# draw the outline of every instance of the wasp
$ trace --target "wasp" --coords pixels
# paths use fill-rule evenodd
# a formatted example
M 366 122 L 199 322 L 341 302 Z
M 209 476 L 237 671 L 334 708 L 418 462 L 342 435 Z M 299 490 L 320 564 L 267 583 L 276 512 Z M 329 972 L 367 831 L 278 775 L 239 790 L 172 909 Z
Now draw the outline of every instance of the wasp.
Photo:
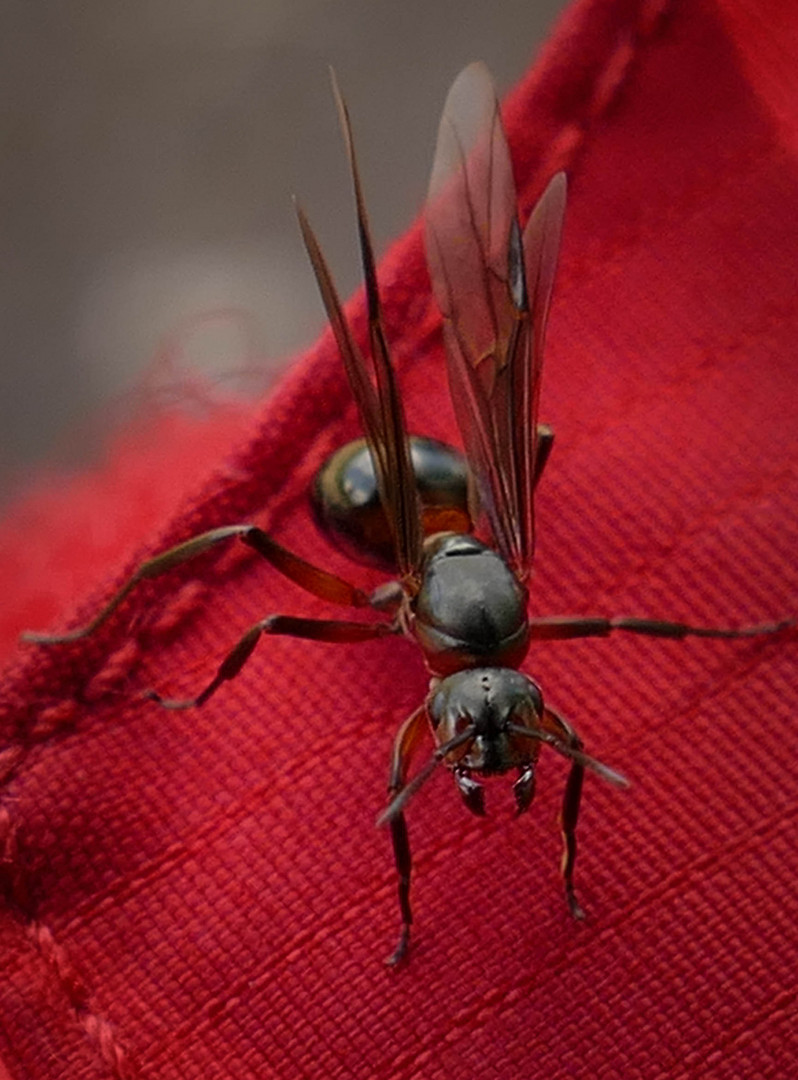
M 475 815 L 485 815 L 483 778 L 515 772 L 513 795 L 517 813 L 527 812 L 535 795 L 537 762 L 544 745 L 570 761 L 561 810 L 564 894 L 572 917 L 584 917 L 574 889 L 578 817 L 586 769 L 622 788 L 627 782 L 621 774 L 586 753 L 576 729 L 545 700 L 539 684 L 520 669 L 532 642 L 626 632 L 665 638 L 734 638 L 778 633 L 796 620 L 736 628 L 700 627 L 648 618 L 567 617 L 529 618 L 528 593 L 535 543 L 534 496 L 552 446 L 553 432 L 538 420 L 544 342 L 556 271 L 566 202 L 565 174 L 553 176 L 522 230 L 510 157 L 492 81 L 483 63 L 468 66 L 453 83 L 443 111 L 425 213 L 427 254 L 434 295 L 442 316 L 450 390 L 469 470 L 453 450 L 428 440 L 410 440 L 384 328 L 374 255 L 348 113 L 333 76 L 333 86 L 352 179 L 368 316 L 368 363 L 348 324 L 322 251 L 304 211 L 297 205 L 299 225 L 367 439 L 345 447 L 324 466 L 315 487 L 316 516 L 349 550 L 367 548 L 375 560 L 396 565 L 397 576 L 370 594 L 297 556 L 252 523 L 226 525 L 195 536 L 143 563 L 89 624 L 63 634 L 28 633 L 25 639 L 49 646 L 86 637 L 105 621 L 140 582 L 157 577 L 218 544 L 238 538 L 305 591 L 334 604 L 382 612 L 382 620 L 316 619 L 273 613 L 249 628 L 223 659 L 212 679 L 191 699 L 168 699 L 151 690 L 146 696 L 171 710 L 203 705 L 224 683 L 238 676 L 261 638 L 277 634 L 330 643 L 350 643 L 401 634 L 417 643 L 431 678 L 427 698 L 404 722 L 394 740 L 389 773 L 389 802 L 377 821 L 390 829 L 397 873 L 401 930 L 388 964 L 397 965 L 408 953 L 413 916 L 410 899 L 412 859 L 405 814 L 406 803 L 442 763 L 448 768 L 465 807 Z M 435 751 L 412 776 L 411 763 L 428 731 Z M 478 538 L 471 524 L 482 520 L 485 539 Z

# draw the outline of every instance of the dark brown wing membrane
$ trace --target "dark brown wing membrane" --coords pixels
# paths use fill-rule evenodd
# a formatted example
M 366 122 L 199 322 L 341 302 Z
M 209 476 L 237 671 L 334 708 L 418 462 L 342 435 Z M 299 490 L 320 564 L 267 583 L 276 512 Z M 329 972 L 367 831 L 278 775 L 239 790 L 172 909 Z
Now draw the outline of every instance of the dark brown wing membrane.
M 348 112 L 332 72 L 333 89 L 346 146 L 356 199 L 358 231 L 368 308 L 370 347 L 376 378 L 376 392 L 363 357 L 344 316 L 331 276 L 315 236 L 303 211 L 296 207 L 304 242 L 314 270 L 328 317 L 342 357 L 374 463 L 380 497 L 395 539 L 397 565 L 403 578 L 411 578 L 420 567 L 422 538 L 418 500 L 410 458 L 403 409 L 384 334 L 373 250 L 354 148 Z
M 545 327 L 556 268 L 565 202 L 565 174 L 555 175 L 537 206 L 521 240 L 511 162 L 492 81 L 483 63 L 467 67 L 452 85 L 441 120 L 426 210 L 427 252 L 434 292 L 443 316 L 451 394 L 471 467 L 499 549 L 521 579 L 527 576 L 534 553 L 534 491 L 539 389 Z

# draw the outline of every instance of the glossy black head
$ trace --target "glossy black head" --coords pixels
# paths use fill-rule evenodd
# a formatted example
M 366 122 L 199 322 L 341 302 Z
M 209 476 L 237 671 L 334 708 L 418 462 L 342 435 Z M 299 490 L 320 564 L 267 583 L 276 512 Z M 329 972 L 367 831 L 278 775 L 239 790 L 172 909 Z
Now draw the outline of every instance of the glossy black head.
M 538 727 L 543 710 L 542 694 L 537 684 L 520 672 L 506 668 L 475 668 L 456 673 L 441 681 L 431 694 L 427 708 L 437 745 L 442 746 L 473 726 L 473 739 L 456 748 L 446 758 L 448 764 L 484 775 L 501 774 L 512 768 L 522 769 L 537 759 L 540 743 L 510 730 L 511 725 L 534 729 Z

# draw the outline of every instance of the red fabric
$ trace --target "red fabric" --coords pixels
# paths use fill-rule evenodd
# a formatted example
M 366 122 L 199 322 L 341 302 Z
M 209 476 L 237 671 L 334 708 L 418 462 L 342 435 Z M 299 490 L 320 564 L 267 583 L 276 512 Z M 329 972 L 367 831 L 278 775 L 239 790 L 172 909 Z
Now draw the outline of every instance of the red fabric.
M 92 640 L 60 650 L 20 649 L 3 685 L 6 786 L 0 807 L 6 901 L 0 913 L 0 1059 L 13 1080 L 71 1077 L 425 1077 L 785 1077 L 796 1048 L 796 636 L 737 642 L 585 641 L 538 646 L 526 665 L 599 756 L 632 778 L 628 794 L 589 779 L 585 793 L 577 883 L 590 920 L 577 926 L 568 917 L 557 872 L 562 763 L 547 758 L 531 815 L 513 821 L 508 785 L 491 785 L 489 820 L 470 818 L 442 774 L 409 809 L 415 856 L 416 947 L 406 969 L 389 973 L 381 964 L 399 929 L 389 837 L 374 829 L 393 732 L 425 693 L 420 659 L 405 642 L 336 647 L 279 640 L 262 646 L 242 676 L 199 711 L 169 715 L 136 697 L 142 687 L 191 691 L 247 625 L 270 610 L 319 614 L 328 610 L 237 549 L 147 586 Z M 540 493 L 535 611 L 652 614 L 712 623 L 765 620 L 796 612 L 798 459 L 796 74 L 796 5 L 763 1 L 584 0 L 570 11 L 536 67 L 508 103 L 506 115 L 525 209 L 555 165 L 568 167 L 572 187 L 543 388 L 543 411 L 559 438 Z M 255 516 L 284 544 L 360 582 L 371 581 L 314 534 L 304 492 L 325 452 L 356 430 L 352 408 L 329 335 L 287 377 L 240 445 L 166 518 L 166 476 L 187 445 L 177 436 L 150 475 L 146 529 L 132 515 L 125 549 L 98 557 L 97 525 L 130 503 L 128 490 L 108 484 L 102 519 L 87 498 L 75 504 L 87 541 L 62 548 L 39 522 L 12 550 L 18 569 L 5 592 L 29 626 L 47 597 L 32 598 L 20 553 L 27 543 L 66 580 L 93 560 L 96 585 L 73 617 L 90 614 L 141 557 L 204 528 Z M 414 429 L 451 437 L 437 319 L 431 307 L 417 226 L 390 251 L 382 267 L 387 317 Z

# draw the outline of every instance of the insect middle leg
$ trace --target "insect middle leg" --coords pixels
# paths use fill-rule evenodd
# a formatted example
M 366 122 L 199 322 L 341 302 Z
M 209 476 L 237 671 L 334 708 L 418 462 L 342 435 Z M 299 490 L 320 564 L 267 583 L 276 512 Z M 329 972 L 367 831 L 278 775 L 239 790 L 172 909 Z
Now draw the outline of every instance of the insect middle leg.
M 605 637 L 616 631 L 679 640 L 690 636 L 721 639 L 731 639 L 771 635 L 798 625 L 797 618 L 787 618 L 776 622 L 737 627 L 703 627 L 677 622 L 634 617 L 597 617 L 567 616 L 532 619 L 529 624 L 531 640 L 555 640 L 599 636 Z
M 256 551 L 281 573 L 306 591 L 324 600 L 346 606 L 365 607 L 370 605 L 370 597 L 346 581 L 305 561 L 274 541 L 261 529 L 250 524 L 239 524 L 213 529 L 193 537 L 142 563 L 128 580 L 90 622 L 74 630 L 61 633 L 53 633 L 28 631 L 21 635 L 24 641 L 47 645 L 71 642 L 88 636 L 104 623 L 140 582 L 154 579 L 220 543 L 238 538 Z
M 254 624 L 233 647 L 223 660 L 210 682 L 194 697 L 186 699 L 168 699 L 152 689 L 146 692 L 144 697 L 170 709 L 186 709 L 204 704 L 224 682 L 234 679 L 251 655 L 263 635 L 283 635 L 330 643 L 356 643 L 402 632 L 397 623 L 365 623 L 361 622 L 305 618 L 286 615 L 274 614 Z

